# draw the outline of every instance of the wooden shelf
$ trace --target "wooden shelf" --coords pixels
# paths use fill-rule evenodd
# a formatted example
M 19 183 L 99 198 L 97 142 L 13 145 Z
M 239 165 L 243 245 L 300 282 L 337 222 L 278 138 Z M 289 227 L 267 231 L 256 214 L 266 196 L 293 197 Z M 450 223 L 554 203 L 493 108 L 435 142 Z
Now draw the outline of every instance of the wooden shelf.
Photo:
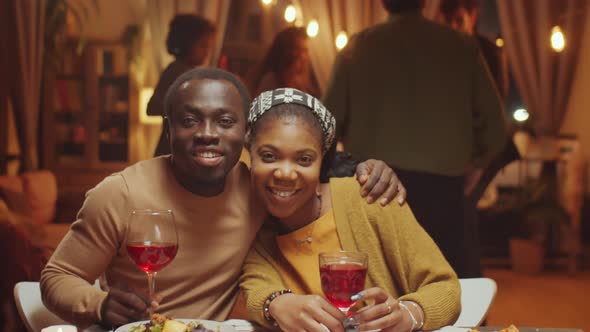
M 89 40 L 81 55 L 76 50 L 77 43 L 72 43 L 67 50 L 61 67 L 65 72 L 48 72 L 45 76 L 45 104 L 49 109 L 43 112 L 42 128 L 43 132 L 43 167 L 53 170 L 58 177 L 58 181 L 63 181 L 79 174 L 78 181 L 89 181 L 88 186 L 93 186 L 100 177 L 122 169 L 132 162 L 130 158 L 133 144 L 130 138 L 133 116 L 137 106 L 138 91 L 130 77 L 126 53 L 127 49 L 120 43 L 108 43 Z M 83 176 L 91 170 L 95 176 Z

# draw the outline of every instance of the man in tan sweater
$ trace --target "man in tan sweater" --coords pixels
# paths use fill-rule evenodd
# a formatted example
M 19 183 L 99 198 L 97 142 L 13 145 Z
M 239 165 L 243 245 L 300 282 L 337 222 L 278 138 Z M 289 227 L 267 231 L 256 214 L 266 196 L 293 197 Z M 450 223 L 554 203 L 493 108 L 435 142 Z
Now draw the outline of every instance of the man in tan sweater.
M 41 290 L 45 305 L 64 319 L 81 326 L 97 323 L 107 327 L 116 326 L 145 318 L 148 306 L 157 307 L 157 312 L 178 318 L 226 319 L 237 297 L 237 284 L 244 258 L 266 214 L 254 201 L 250 191 L 250 177 L 248 167 L 238 162 L 243 146 L 250 98 L 244 86 L 235 76 L 219 69 L 197 69 L 181 75 L 170 88 L 165 100 L 165 111 L 168 116 L 172 154 L 140 162 L 108 177 L 87 193 L 86 200 L 70 230 L 54 253 L 41 275 Z M 159 299 L 150 299 L 137 289 L 147 289 L 146 275 L 128 257 L 125 244 L 127 218 L 132 209 L 173 209 L 178 235 L 178 252 L 174 260 L 157 274 L 156 287 Z M 386 199 L 391 201 L 398 184 L 395 175 L 381 163 L 373 161 L 358 168 L 357 174 L 369 175 L 367 192 L 376 184 L 377 197 L 387 189 Z M 109 287 L 108 292 L 91 286 L 104 273 Z

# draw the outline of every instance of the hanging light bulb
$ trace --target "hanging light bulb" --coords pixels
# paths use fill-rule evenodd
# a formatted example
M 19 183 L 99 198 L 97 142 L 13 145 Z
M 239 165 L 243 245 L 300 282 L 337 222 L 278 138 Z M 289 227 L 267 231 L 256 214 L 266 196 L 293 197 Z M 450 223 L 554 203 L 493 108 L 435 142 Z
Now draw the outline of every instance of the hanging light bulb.
M 519 108 L 513 112 L 513 117 L 516 121 L 521 122 L 528 120 L 529 116 L 529 114 L 527 110 L 523 108 Z
M 345 31 L 341 31 L 337 36 L 335 42 L 337 49 L 340 50 L 346 46 L 348 42 L 348 39 L 347 34 Z
M 308 23 L 306 32 L 309 37 L 313 37 L 312 38 L 317 36 L 319 31 L 319 25 L 317 20 L 313 19 Z
M 498 37 L 495 41 L 497 47 L 503 47 L 504 45 L 504 40 L 502 38 Z
M 268 6 L 272 4 L 273 0 L 261 0 L 261 1 L 264 6 Z
M 288 5 L 285 10 L 284 15 L 285 20 L 290 23 L 294 22 L 296 18 L 297 14 L 296 9 L 293 5 Z
M 562 52 L 565 47 L 566 43 L 565 37 L 559 26 L 555 26 L 552 28 L 551 35 L 551 46 L 555 52 Z

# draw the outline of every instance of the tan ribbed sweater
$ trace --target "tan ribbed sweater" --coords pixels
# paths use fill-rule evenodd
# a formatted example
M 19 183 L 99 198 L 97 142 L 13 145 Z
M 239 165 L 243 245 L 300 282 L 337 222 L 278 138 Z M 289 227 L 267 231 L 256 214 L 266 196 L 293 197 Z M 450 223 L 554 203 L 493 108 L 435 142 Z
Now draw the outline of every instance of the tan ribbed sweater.
M 170 157 L 166 156 L 140 162 L 108 177 L 87 193 L 86 200 L 70 230 L 58 247 L 42 273 L 41 286 L 44 304 L 61 317 L 80 326 L 100 322 L 100 308 L 107 293 L 90 285 L 104 272 L 109 285 L 123 283 L 147 289 L 146 274 L 138 268 L 128 256 L 125 244 L 125 230 L 127 217 L 133 208 L 172 209 L 175 217 L 179 239 L 179 248 L 176 258 L 156 275 L 156 292 L 164 297 L 157 312 L 177 318 L 199 318 L 217 320 L 225 320 L 236 298 L 241 265 L 264 217 L 255 215 L 250 212 L 264 210 L 250 208 L 250 178 L 248 168 L 240 162 L 228 175 L 224 192 L 216 197 L 203 197 L 192 194 L 179 185 L 171 172 Z
M 460 312 L 460 286 L 456 275 L 432 240 L 417 222 L 408 205 L 389 204 L 386 208 L 374 203 L 370 205 L 358 195 L 360 186 L 353 178 L 331 179 L 330 187 L 337 231 L 343 250 L 359 251 L 368 253 L 369 263 L 366 287 L 380 286 L 395 298 L 415 301 L 423 308 L 425 315 L 424 330 L 430 330 L 451 324 L 456 320 Z M 246 260 L 240 286 L 246 291 L 248 310 L 251 318 L 264 325 L 269 326 L 263 315 L 263 304 L 266 298 L 274 292 L 286 288 L 277 270 L 278 248 L 270 225 L 266 225 L 261 230 Z

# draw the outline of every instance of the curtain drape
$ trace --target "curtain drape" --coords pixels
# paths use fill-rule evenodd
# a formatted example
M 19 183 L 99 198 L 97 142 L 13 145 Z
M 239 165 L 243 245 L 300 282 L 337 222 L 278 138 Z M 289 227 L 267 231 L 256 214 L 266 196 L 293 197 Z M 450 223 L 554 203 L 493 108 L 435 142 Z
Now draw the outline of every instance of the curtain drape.
M 8 128 L 8 100 L 9 96 L 8 85 L 8 69 L 6 65 L 11 60 L 8 56 L 8 52 L 0 52 L 0 174 L 6 174 L 7 164 L 8 134 L 7 136 Z M 4 14 L 6 10 L 5 5 L 0 4 L 0 49 L 4 50 L 8 49 L 8 41 L 6 37 L 7 28 L 6 24 L 8 23 Z
M 367 27 L 383 21 L 387 18 L 387 13 L 381 4 L 381 0 L 367 0 L 363 1 L 351 0 L 335 0 L 331 1 L 301 0 L 300 3 L 302 12 L 306 25 L 310 20 L 315 19 L 321 23 L 319 32 L 317 36 L 309 40 L 310 55 L 313 68 L 320 87 L 322 90 L 327 83 L 331 72 L 333 62 L 337 53 L 335 42 L 336 37 L 341 31 L 345 31 L 349 37 L 355 33 Z
M 41 91 L 43 56 L 43 39 L 45 20 L 45 0 L 23 0 L 21 1 L 2 1 L 0 5 L 0 19 L 3 32 L 2 41 L 3 56 L 0 64 L 3 77 L 3 87 L 7 91 L 3 93 L 5 100 L 1 102 L 5 104 L 7 98 L 12 102 L 21 151 L 21 170 L 34 170 L 38 168 L 38 140 L 39 110 Z
M 520 93 L 533 121 L 533 128 L 539 134 L 553 135 L 558 133 L 567 109 L 573 77 L 579 60 L 580 40 L 586 18 L 584 14 L 588 5 L 588 0 L 553 1 L 549 0 L 497 0 L 499 18 L 506 51 L 511 69 Z M 556 25 L 560 26 L 566 38 L 566 47 L 560 54 L 551 49 L 550 39 L 552 27 Z

